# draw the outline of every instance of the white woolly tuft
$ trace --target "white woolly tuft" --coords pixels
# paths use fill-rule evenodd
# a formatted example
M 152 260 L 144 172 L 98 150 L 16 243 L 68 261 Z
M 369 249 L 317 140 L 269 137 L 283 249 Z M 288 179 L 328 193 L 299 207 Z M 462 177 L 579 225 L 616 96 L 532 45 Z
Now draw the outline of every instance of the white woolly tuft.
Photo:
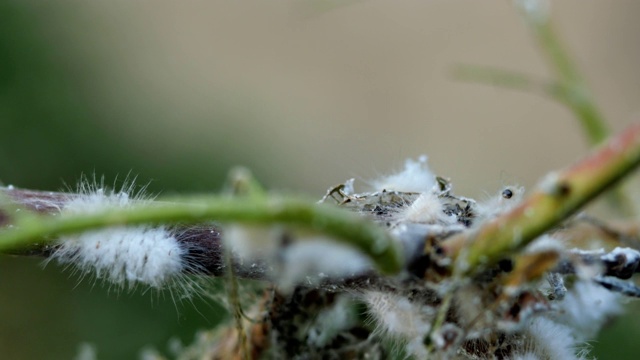
M 63 264 L 68 264 L 84 274 L 93 273 L 99 279 L 103 279 L 120 286 L 134 287 L 139 284 L 145 284 L 155 288 L 160 288 L 169 283 L 183 272 L 188 266 L 185 259 L 187 252 L 166 227 L 140 226 L 122 226 L 84 232 L 79 234 L 63 236 L 58 240 L 58 246 L 51 258 Z M 80 187 L 81 194 L 71 198 L 61 211 L 62 214 L 94 213 L 113 208 L 131 207 L 134 201 L 126 192 L 116 193 L 82 183 Z
M 421 252 L 424 246 L 424 241 L 425 235 L 431 231 L 436 232 L 441 231 L 445 228 L 440 225 L 417 224 L 409 223 L 401 223 L 391 229 L 390 233 L 395 241 L 400 244 L 401 249 L 403 249 L 405 259 L 410 259 Z
M 267 259 L 275 257 L 279 248 L 282 244 L 285 235 L 282 229 L 275 227 L 252 226 L 236 224 L 233 224 L 226 227 L 224 232 L 223 239 L 225 246 L 232 250 L 234 254 L 241 262 L 248 261 L 254 261 L 260 259 Z
M 515 358 L 520 359 L 526 359 L 530 358 L 558 360 L 571 359 L 584 359 L 588 349 L 580 346 L 586 341 L 594 337 L 609 318 L 620 313 L 622 309 L 619 303 L 620 295 L 609 291 L 602 287 L 587 280 L 578 280 L 562 300 L 555 303 L 553 312 L 539 315 L 530 320 L 526 328 L 530 338 L 525 346 L 526 353 Z
M 541 358 L 537 355 L 536 354 L 531 352 L 527 352 L 527 353 L 520 355 L 514 355 L 516 356 L 512 359 L 515 360 L 540 360 Z
M 179 274 L 184 270 L 183 259 L 185 252 L 179 245 L 175 238 L 163 228 L 131 227 L 124 227 L 86 232 L 76 236 L 66 236 L 61 238 L 59 247 L 53 255 L 60 263 L 71 263 L 83 272 L 94 271 L 97 277 L 119 285 L 143 283 L 155 287 L 160 287 L 166 284 L 170 278 Z
M 375 291 L 367 291 L 363 297 L 369 308 L 371 314 L 377 322 L 378 326 L 377 330 L 383 332 L 398 336 L 409 338 L 417 337 L 427 334 L 431 327 L 432 318 L 435 314 L 434 309 L 413 303 L 406 298 L 401 296 Z
M 410 159 L 406 159 L 404 170 L 398 173 L 387 176 L 373 182 L 373 185 L 377 192 L 385 190 L 389 191 L 410 192 L 414 192 L 418 193 L 431 191 L 436 184 L 436 180 L 435 176 L 430 170 L 427 165 L 427 156 L 421 155 L 417 161 Z
M 279 286 L 285 289 L 304 282 L 309 285 L 313 285 L 325 279 L 334 278 L 352 277 L 365 272 L 373 268 L 371 260 L 353 247 L 344 245 L 324 237 L 298 239 L 293 243 L 281 249 L 277 265 L 276 276 Z
M 354 185 L 355 180 L 356 179 L 352 178 L 345 181 L 343 191 L 346 195 L 351 195 L 355 194 L 355 190 Z
M 527 346 L 526 354 L 530 357 L 534 355 L 539 359 L 560 360 L 578 360 L 583 358 L 576 355 L 577 349 L 576 342 L 571 328 L 562 324 L 557 323 L 547 318 L 541 316 L 533 319 L 527 329 L 527 332 L 531 337 Z
M 424 338 L 429 332 L 431 325 L 435 316 L 435 309 L 427 306 L 414 303 L 404 297 L 392 294 L 374 291 L 368 291 L 363 294 L 363 300 L 368 306 L 369 312 L 376 324 L 376 332 L 380 333 L 405 342 L 405 351 L 416 358 L 425 358 L 428 354 L 423 342 Z
M 588 280 L 581 280 L 576 282 L 572 288 L 566 295 L 564 300 L 560 303 L 556 318 L 560 322 L 568 325 L 575 329 L 573 333 L 577 336 L 579 341 L 585 341 L 594 337 L 600 329 L 612 316 L 620 314 L 622 310 L 620 303 L 622 296 Z
M 321 347 L 325 346 L 341 331 L 347 329 L 357 323 L 357 316 L 352 309 L 352 299 L 347 297 L 340 297 L 337 302 L 327 309 L 324 309 L 317 317 L 312 325 L 306 330 L 308 335 L 307 342 L 317 347 Z
M 314 285 L 324 280 L 354 276 L 374 268 L 370 259 L 355 248 L 337 242 L 330 238 L 319 236 L 299 235 L 295 231 L 286 232 L 280 227 L 270 227 L 250 226 L 235 224 L 225 229 L 224 242 L 231 249 L 236 260 L 243 265 L 260 260 L 266 264 L 271 278 L 277 281 L 281 291 L 285 292 L 300 284 Z
M 457 219 L 455 216 L 449 216 L 444 213 L 442 203 L 436 194 L 430 191 L 421 194 L 411 205 L 407 207 L 397 215 L 397 219 L 403 222 L 423 224 L 444 224 L 451 225 L 456 223 Z
M 547 251 L 552 251 L 561 252 L 565 251 L 565 247 L 562 239 L 557 238 L 550 235 L 542 235 L 536 239 L 526 246 L 525 250 L 527 253 L 531 253 Z

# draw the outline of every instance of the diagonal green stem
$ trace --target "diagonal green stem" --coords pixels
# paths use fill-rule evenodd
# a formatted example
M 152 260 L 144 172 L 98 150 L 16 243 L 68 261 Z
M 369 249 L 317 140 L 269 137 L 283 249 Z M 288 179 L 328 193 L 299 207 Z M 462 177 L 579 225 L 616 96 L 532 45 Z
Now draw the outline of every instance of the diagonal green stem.
M 558 95 L 557 84 L 553 84 L 524 73 L 510 71 L 496 67 L 467 64 L 456 64 L 452 69 L 452 75 L 456 80 L 474 83 L 478 83 L 513 90 L 530 92 L 547 96 L 557 100 L 561 100 Z
M 495 67 L 464 64 L 458 64 L 453 69 L 453 76 L 460 81 L 492 85 L 502 88 L 532 93 L 545 96 L 564 104 L 571 108 L 573 105 L 572 91 L 563 84 L 551 81 L 546 81 L 524 73 L 510 71 Z M 598 134 L 609 133 L 603 129 L 603 131 L 597 131 Z M 594 137 L 600 137 L 600 135 L 594 135 Z M 594 129 L 599 128 L 596 125 Z
M 601 143 L 611 134 L 606 122 L 589 91 L 575 61 L 571 57 L 566 46 L 562 43 L 547 13 L 540 9 L 522 8 L 522 12 L 530 27 L 551 68 L 555 73 L 558 85 L 555 89 L 557 98 L 566 105 L 574 114 L 581 124 L 589 143 L 593 146 Z M 629 192 L 620 187 L 611 192 L 608 199 L 613 209 L 620 214 L 631 215 L 637 214 L 638 210 L 636 205 L 630 200 Z
M 518 206 L 509 212 L 485 224 L 475 231 L 461 234 L 445 241 L 442 245 L 445 255 L 457 259 L 456 265 L 465 273 L 471 272 L 485 264 L 492 264 L 523 247 L 540 235 L 549 230 L 573 214 L 591 200 L 609 188 L 640 165 L 640 123 L 636 123 L 617 136 L 613 138 L 590 156 L 566 170 L 548 175 L 539 186 L 537 190 Z
M 541 9 L 527 9 L 521 6 L 522 12 L 534 34 L 535 38 L 547 59 L 549 64 L 555 75 L 562 91 L 559 95 L 573 112 L 581 123 L 591 145 L 597 145 L 604 141 L 610 134 L 606 121 L 589 93 L 576 64 L 570 56 L 555 30 L 547 14 Z

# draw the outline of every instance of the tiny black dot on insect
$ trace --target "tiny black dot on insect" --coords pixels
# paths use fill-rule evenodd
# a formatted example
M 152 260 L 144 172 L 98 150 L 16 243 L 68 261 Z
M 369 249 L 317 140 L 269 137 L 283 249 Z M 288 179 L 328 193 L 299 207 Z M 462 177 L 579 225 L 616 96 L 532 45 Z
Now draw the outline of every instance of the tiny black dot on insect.
M 512 198 L 513 194 L 513 191 L 509 189 L 505 189 L 504 191 L 503 189 L 502 196 L 503 198 L 508 199 Z

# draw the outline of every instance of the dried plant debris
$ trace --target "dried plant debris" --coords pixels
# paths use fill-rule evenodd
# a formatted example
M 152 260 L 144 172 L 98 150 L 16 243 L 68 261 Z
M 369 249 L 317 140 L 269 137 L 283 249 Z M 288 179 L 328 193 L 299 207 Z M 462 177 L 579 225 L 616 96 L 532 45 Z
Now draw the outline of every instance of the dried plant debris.
M 510 210 L 522 199 L 524 188 L 516 186 L 502 188 L 494 197 L 482 202 L 455 195 L 450 182 L 431 173 L 424 158 L 417 161 L 408 160 L 404 170 L 375 182 L 371 192 L 355 192 L 353 179 L 331 188 L 321 201 L 356 212 L 384 226 L 404 248 L 408 261 L 405 271 L 393 277 L 380 277 L 364 265 L 348 269 L 334 262 L 350 261 L 330 245 L 318 250 L 316 271 L 336 270 L 322 281 L 310 281 L 309 266 L 282 261 L 277 265 L 287 267 L 280 275 L 287 273 L 308 274 L 294 287 L 277 285 L 272 288 L 272 301 L 264 303 L 262 310 L 264 317 L 258 324 L 270 332 L 270 343 L 266 348 L 259 340 L 256 348 L 265 349 L 264 357 L 300 359 L 384 359 L 394 356 L 422 359 L 587 359 L 588 349 L 585 345 L 611 317 L 621 312 L 619 301 L 623 295 L 638 296 L 637 287 L 624 280 L 636 272 L 640 253 L 630 248 L 601 249 L 587 252 L 567 247 L 567 232 L 570 222 L 562 226 L 563 231 L 553 231 L 540 237 L 522 250 L 471 276 L 459 276 L 437 257 L 439 244 L 454 234 L 472 230 Z M 362 259 L 354 257 L 354 264 L 361 264 Z M 275 252 L 283 253 L 290 243 Z M 249 326 L 246 334 L 255 333 Z

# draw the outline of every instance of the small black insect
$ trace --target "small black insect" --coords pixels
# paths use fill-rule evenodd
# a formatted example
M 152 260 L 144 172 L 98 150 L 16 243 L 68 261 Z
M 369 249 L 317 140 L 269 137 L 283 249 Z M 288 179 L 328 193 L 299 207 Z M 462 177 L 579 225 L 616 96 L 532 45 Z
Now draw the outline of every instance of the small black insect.
M 513 194 L 513 191 L 507 188 L 508 189 L 503 190 L 502 195 L 503 198 L 508 199 L 512 198 Z

